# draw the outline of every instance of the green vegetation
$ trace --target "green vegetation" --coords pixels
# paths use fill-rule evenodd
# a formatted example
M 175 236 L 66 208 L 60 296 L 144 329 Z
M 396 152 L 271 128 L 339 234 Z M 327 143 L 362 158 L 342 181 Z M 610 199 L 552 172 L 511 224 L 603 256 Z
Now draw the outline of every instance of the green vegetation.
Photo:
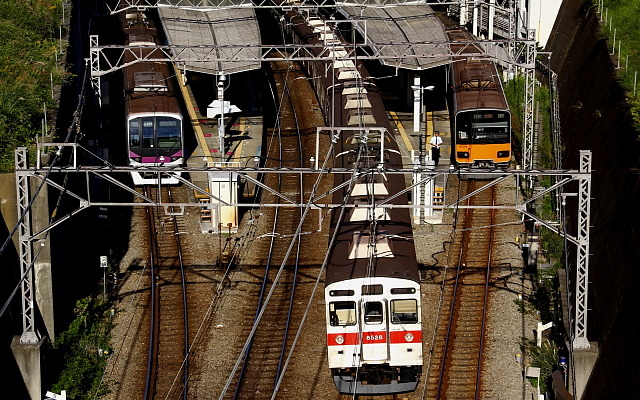
M 539 268 L 531 272 L 531 280 L 534 284 L 534 294 L 532 298 L 513 301 L 522 314 L 532 314 L 537 311 L 542 322 L 553 322 L 555 327 L 562 327 L 562 321 L 558 281 L 558 269 L 564 268 L 564 242 L 562 237 L 543 226 L 539 226 L 539 242 L 538 265 L 549 263 L 548 268 Z M 529 357 L 531 366 L 540 368 L 540 388 L 543 393 L 547 390 L 547 382 L 557 363 L 560 349 L 564 348 L 564 332 L 557 328 L 543 333 L 542 347 L 538 347 L 536 342 L 523 339 L 521 350 Z M 535 108 L 538 112 L 537 120 L 537 166 L 542 169 L 554 169 L 554 153 L 552 136 L 551 103 L 550 91 L 545 85 L 536 85 L 535 100 Z M 520 150 L 523 142 L 522 138 L 524 105 L 524 77 L 521 76 L 505 84 L 505 91 L 512 113 L 512 126 L 514 130 L 514 148 Z M 553 221 L 557 220 L 556 209 L 556 197 L 552 195 L 542 197 L 542 202 L 537 204 L 534 213 L 542 220 Z M 555 182 L 552 177 L 539 177 L 535 186 L 549 187 Z M 538 379 L 530 379 L 532 386 L 538 386 Z M 531 193 L 527 186 L 521 190 Z
M 543 393 L 547 392 L 547 378 L 550 377 L 559 358 L 559 351 L 558 346 L 551 341 L 546 339 L 541 341 L 541 347 L 538 347 L 536 341 L 523 339 L 521 346 L 521 350 L 527 354 L 531 359 L 531 366 L 540 368 L 540 392 Z M 536 378 L 530 378 L 531 384 L 535 387 L 538 383 Z
M 537 146 L 538 150 L 538 166 L 542 169 L 548 169 L 553 168 L 553 144 L 551 136 L 550 97 L 550 92 L 546 86 L 540 86 L 536 85 L 534 99 L 539 111 L 538 140 Z M 520 75 L 509 81 L 504 85 L 504 89 L 511 112 L 512 116 L 512 129 L 514 133 L 514 147 L 520 151 L 522 147 L 523 141 L 524 93 L 525 80 L 524 76 Z M 517 153 L 516 158 L 517 163 L 521 163 L 521 155 Z
M 101 298 L 90 297 L 77 301 L 75 310 L 76 318 L 70 325 L 67 331 L 63 332 L 53 344 L 53 350 L 50 356 L 57 364 L 62 366 L 57 383 L 53 385 L 53 391 L 58 393 L 62 390 L 66 390 L 69 398 L 96 398 L 105 394 L 108 385 L 101 381 L 108 357 L 112 352 L 109 343 L 111 330 L 113 326 L 112 316 L 113 312 L 109 303 Z
M 14 148 L 29 145 L 41 131 L 45 105 L 49 111 L 57 106 L 52 96 L 52 86 L 62 83 L 65 73 L 57 60 L 59 50 L 58 31 L 62 15 L 62 0 L 15 0 L 0 2 L 0 78 L 0 172 L 8 172 L 13 170 L 14 162 Z
M 601 28 L 603 35 L 608 41 L 609 48 L 620 60 L 620 69 L 618 69 L 618 79 L 627 92 L 628 101 L 635 123 L 636 129 L 640 130 L 640 75 L 640 54 L 640 35 L 638 35 L 638 15 L 640 15 L 640 0 L 604 0 L 604 8 L 600 16 L 603 21 Z M 635 94 L 634 91 L 634 81 L 635 83 Z

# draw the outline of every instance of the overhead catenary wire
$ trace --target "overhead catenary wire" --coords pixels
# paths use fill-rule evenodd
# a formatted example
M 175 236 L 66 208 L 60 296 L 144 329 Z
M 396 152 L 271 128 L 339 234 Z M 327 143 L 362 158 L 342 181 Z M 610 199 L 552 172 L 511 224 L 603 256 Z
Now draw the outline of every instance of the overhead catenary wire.
M 284 270 L 287 261 L 295 244 L 295 239 L 291 241 L 286 252 L 281 265 L 274 279 L 271 287 L 265 299 L 262 307 L 255 321 L 242 349 L 219 397 L 220 400 L 224 399 L 224 396 L 229 388 L 234 377 L 243 359 L 246 355 L 247 350 L 268 305 L 269 301 L 273 294 L 277 286 L 277 284 Z M 311 208 L 312 203 L 310 199 L 306 204 L 304 211 L 297 227 L 295 235 L 299 235 L 302 230 L 302 226 L 307 214 Z M 323 175 L 319 175 L 311 192 L 311 198 L 319 186 L 320 179 Z M 332 147 L 330 147 L 324 162 L 322 171 L 326 171 L 326 164 L 328 161 Z
M 283 379 L 294 350 L 303 328 L 308 314 L 310 310 L 323 273 L 329 261 L 332 252 L 327 251 L 321 267 L 316 279 L 312 293 L 308 300 L 307 305 L 288 355 L 278 380 L 271 399 L 274 400 Z M 346 211 L 346 208 L 342 207 L 340 211 L 335 228 L 328 245 L 329 249 L 333 247 Z M 349 187 L 346 191 L 344 203 L 346 202 L 353 188 L 353 184 L 357 181 L 357 176 L 355 168 L 349 182 Z M 332 148 L 330 147 L 322 167 L 322 171 L 326 171 L 326 167 Z M 312 195 L 319 184 L 321 176 L 319 176 L 312 191 Z

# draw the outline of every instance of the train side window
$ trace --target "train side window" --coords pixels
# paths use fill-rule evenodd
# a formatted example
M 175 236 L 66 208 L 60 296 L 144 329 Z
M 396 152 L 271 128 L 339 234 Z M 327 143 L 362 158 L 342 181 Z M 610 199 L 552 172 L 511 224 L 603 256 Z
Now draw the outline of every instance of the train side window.
M 134 119 L 129 122 L 129 132 L 130 148 L 139 148 L 140 146 L 140 123 L 139 119 Z
M 383 306 L 381 302 L 368 302 L 364 304 L 365 322 L 367 324 L 381 324 L 383 321 Z
M 153 118 L 144 118 L 142 121 L 142 148 L 151 148 L 155 147 L 154 140 L 154 135 L 155 131 Z
M 418 312 L 417 303 L 415 299 L 405 299 L 401 300 L 391 300 L 391 319 L 392 323 L 396 324 L 411 323 L 418 323 Z
M 347 326 L 356 324 L 356 306 L 354 301 L 340 301 L 329 303 L 330 326 Z

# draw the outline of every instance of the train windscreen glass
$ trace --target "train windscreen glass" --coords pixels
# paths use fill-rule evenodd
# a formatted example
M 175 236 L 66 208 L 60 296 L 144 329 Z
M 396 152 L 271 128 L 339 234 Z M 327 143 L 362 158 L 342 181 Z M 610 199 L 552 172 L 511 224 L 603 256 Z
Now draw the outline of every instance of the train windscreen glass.
M 339 326 L 356 325 L 356 306 L 354 301 L 339 301 L 337 302 L 332 302 L 329 304 L 330 324 L 333 326 Z
M 140 123 L 139 119 L 135 119 L 129 122 L 129 144 L 131 149 L 138 149 L 140 146 Z
M 417 304 L 416 300 L 412 299 L 404 299 L 402 300 L 391 300 L 391 319 L 392 323 L 396 324 L 411 323 L 418 323 L 418 311 Z
M 181 149 L 181 125 L 179 119 L 168 117 L 143 117 L 130 120 L 129 125 L 129 143 L 130 149 L 134 151 L 141 147 L 147 149 L 155 148 L 174 149 Z
M 381 324 L 383 321 L 383 306 L 381 302 L 368 302 L 364 304 L 365 323 L 370 324 Z
M 456 117 L 456 126 L 457 144 L 480 143 L 506 143 L 510 141 L 509 113 L 504 111 L 493 111 L 479 110 L 481 111 L 463 112 L 458 113 Z
M 160 148 L 168 148 L 177 149 L 181 147 L 180 121 L 178 119 L 167 117 L 159 117 L 156 119 L 157 125 L 157 146 Z
M 151 148 L 155 147 L 154 138 L 154 130 L 155 132 L 153 118 L 142 118 L 142 148 Z

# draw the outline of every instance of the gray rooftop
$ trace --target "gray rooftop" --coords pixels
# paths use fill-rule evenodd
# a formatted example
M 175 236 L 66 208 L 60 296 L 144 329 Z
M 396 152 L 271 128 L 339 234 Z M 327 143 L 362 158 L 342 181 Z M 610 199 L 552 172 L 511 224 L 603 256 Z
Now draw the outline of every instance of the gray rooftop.
M 378 8 L 342 7 L 339 12 L 348 19 L 359 20 L 366 20 L 366 31 L 367 39 L 375 49 L 375 43 L 386 44 L 392 43 L 447 42 L 448 40 L 444 32 L 444 28 L 432 9 L 426 5 L 420 5 L 412 6 L 407 5 L 398 7 Z M 411 57 L 397 61 L 389 59 L 383 59 L 383 64 L 409 69 L 426 69 L 449 63 L 451 59 L 441 56 L 430 57 L 429 54 L 443 54 L 432 44 L 417 44 L 412 47 L 415 55 L 419 55 L 424 57 Z M 381 55 L 393 55 L 392 50 L 381 49 Z M 365 27 L 357 24 L 357 29 L 364 35 Z
M 170 45 L 185 46 L 224 46 L 261 45 L 261 38 L 254 10 L 249 8 L 221 9 L 210 11 L 201 11 L 164 7 L 159 7 L 158 11 Z M 244 61 L 211 61 L 207 62 L 185 62 L 188 70 L 212 74 L 216 74 L 222 71 L 227 74 L 241 72 L 260 68 L 260 62 Z M 196 49 L 195 52 L 204 55 L 211 53 L 211 48 Z M 242 52 L 249 51 L 241 48 L 238 52 L 234 53 L 238 58 L 242 58 Z M 249 58 L 253 55 L 247 54 L 245 58 Z

